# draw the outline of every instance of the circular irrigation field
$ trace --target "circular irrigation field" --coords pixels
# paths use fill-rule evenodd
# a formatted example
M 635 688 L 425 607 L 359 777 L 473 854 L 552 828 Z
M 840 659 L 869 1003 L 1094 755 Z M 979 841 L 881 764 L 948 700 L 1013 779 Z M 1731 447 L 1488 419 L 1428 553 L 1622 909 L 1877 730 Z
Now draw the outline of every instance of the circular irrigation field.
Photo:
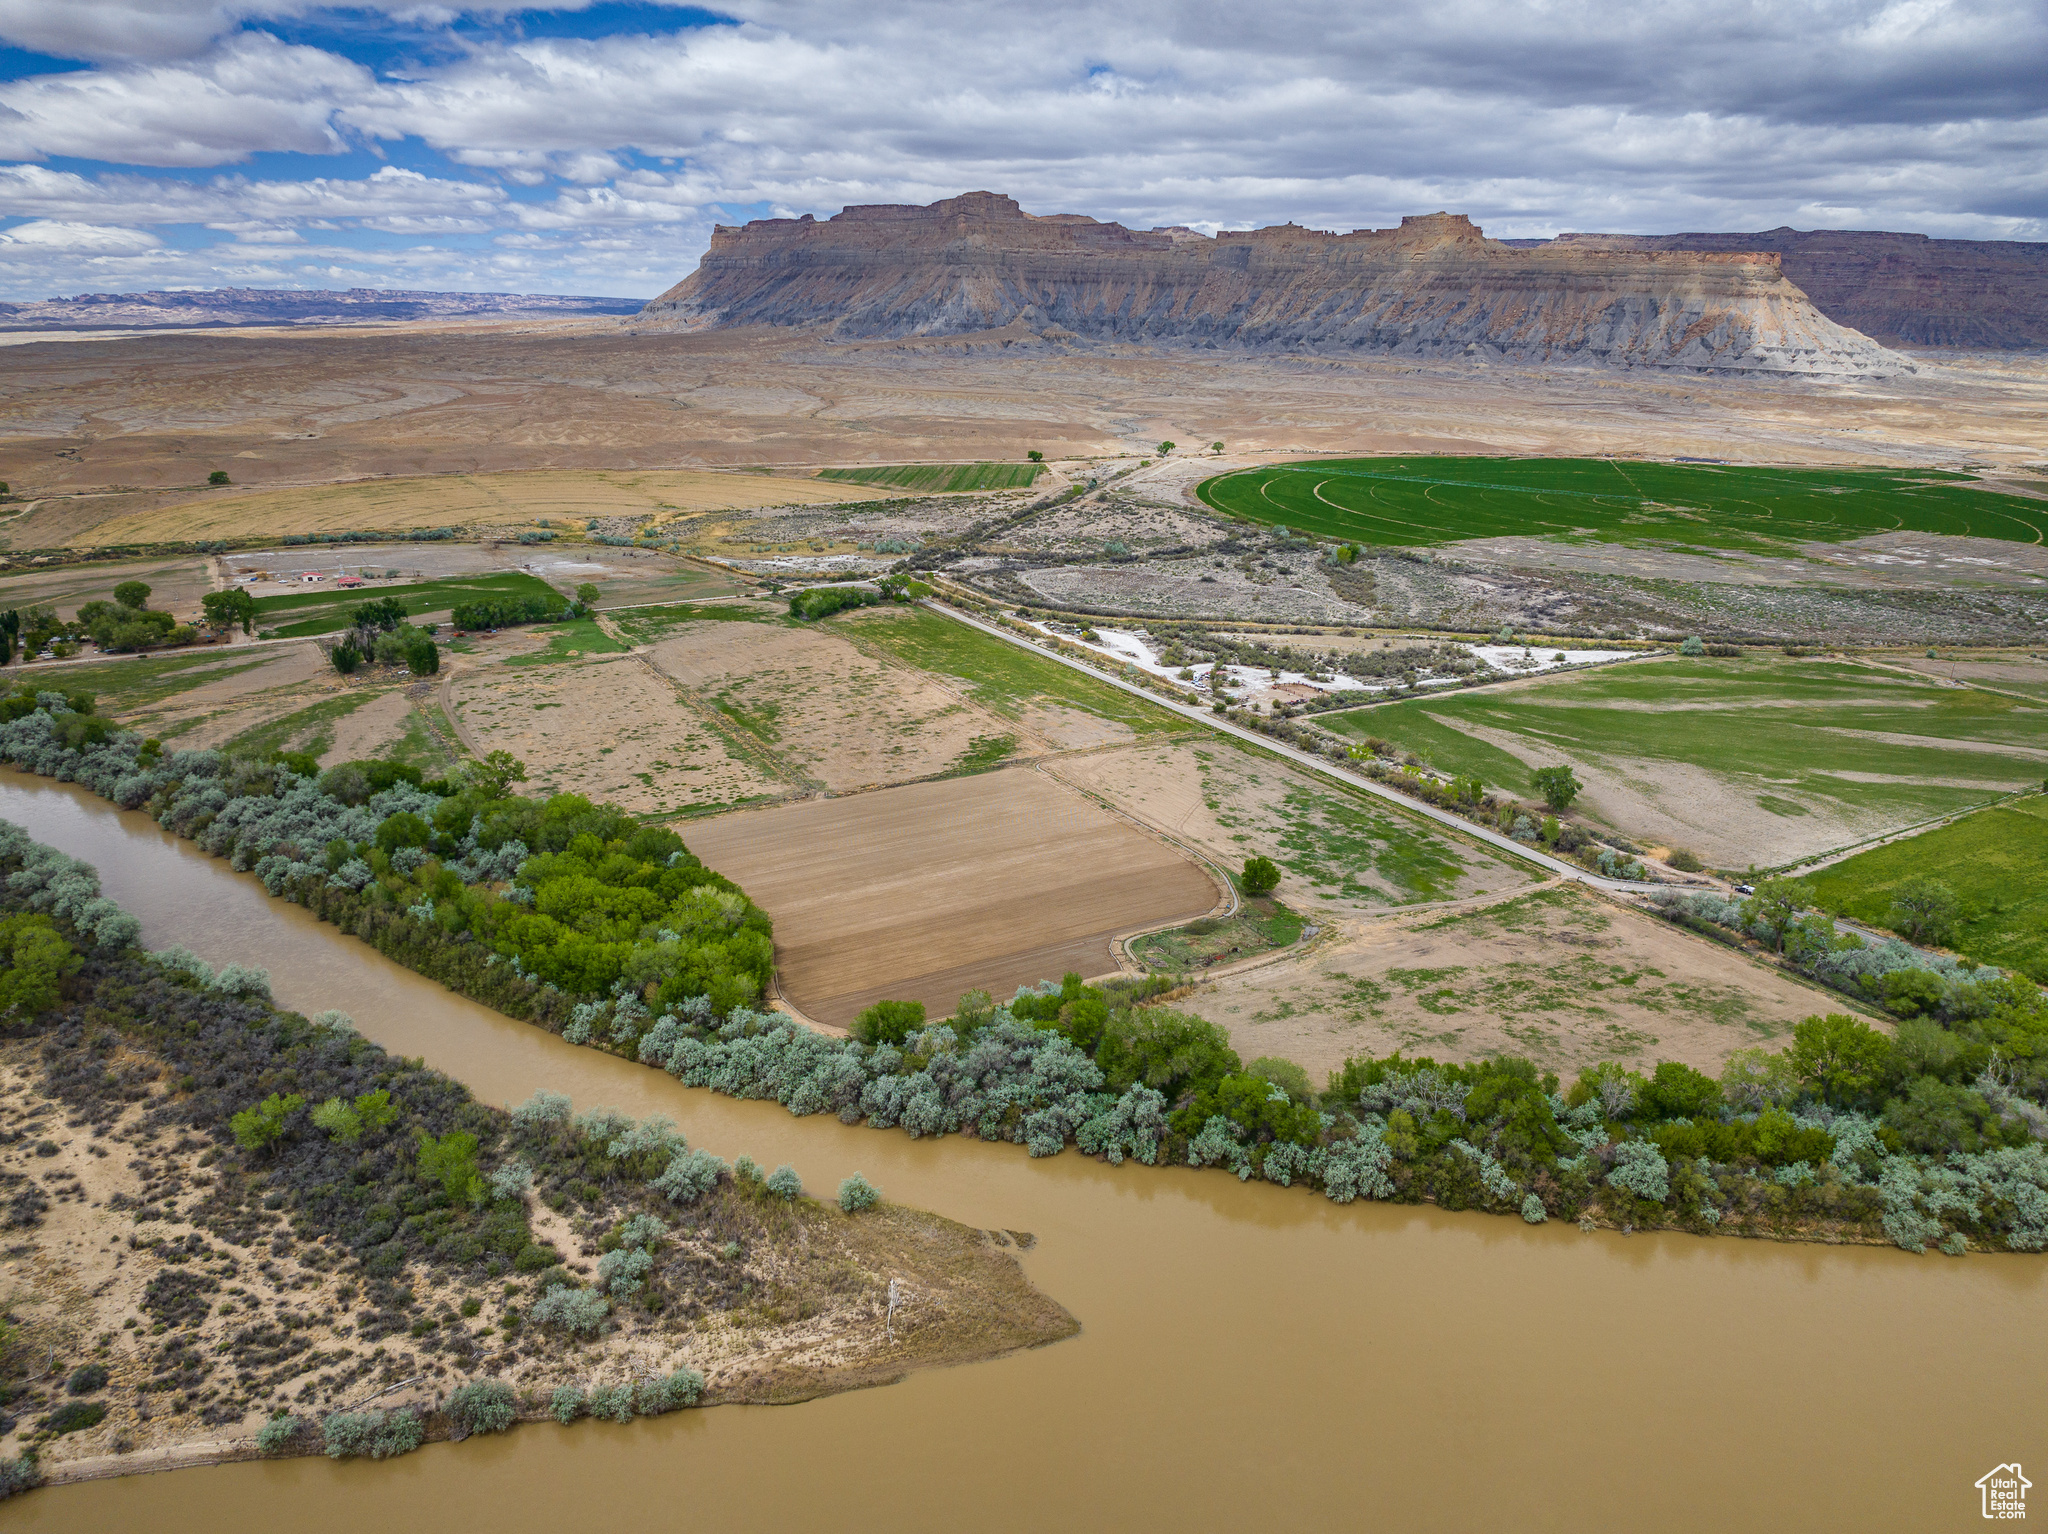
M 2036 544 L 2048 541 L 2048 503 L 1988 489 L 1966 475 L 1927 471 L 1769 467 L 1623 460 L 1426 457 L 1340 459 L 1282 464 L 1218 475 L 1197 487 L 1201 500 L 1217 511 L 1298 532 L 1377 545 L 1412 546 L 1503 536 L 1551 536 L 1624 543 L 1650 542 L 1735 547 L 1763 540 L 1838 541 L 1893 531 L 1957 535 Z

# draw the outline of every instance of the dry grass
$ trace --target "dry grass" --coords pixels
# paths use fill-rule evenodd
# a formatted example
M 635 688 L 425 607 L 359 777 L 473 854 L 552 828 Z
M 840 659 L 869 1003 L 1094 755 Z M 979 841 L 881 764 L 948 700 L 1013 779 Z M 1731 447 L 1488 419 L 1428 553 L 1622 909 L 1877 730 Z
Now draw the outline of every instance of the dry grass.
M 78 546 L 208 540 L 286 534 L 451 526 L 469 528 L 531 525 L 543 517 L 559 526 L 592 517 L 637 516 L 853 501 L 884 496 L 891 492 L 789 477 L 718 471 L 582 472 L 538 471 L 377 479 L 341 484 L 248 492 L 229 489 L 191 496 L 174 504 L 113 518 L 76 533 L 69 541 Z

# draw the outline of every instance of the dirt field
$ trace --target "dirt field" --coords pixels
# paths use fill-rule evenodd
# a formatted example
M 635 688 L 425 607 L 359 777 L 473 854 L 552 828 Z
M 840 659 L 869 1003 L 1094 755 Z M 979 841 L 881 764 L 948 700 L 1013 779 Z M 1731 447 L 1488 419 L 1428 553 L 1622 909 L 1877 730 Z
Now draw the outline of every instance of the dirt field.
M 885 490 L 776 475 L 705 471 L 614 472 L 541 472 L 371 479 L 349 483 L 244 491 L 231 487 L 183 498 L 176 504 L 127 512 L 72 531 L 61 524 L 77 514 L 71 501 L 48 501 L 11 529 L 14 546 L 52 546 L 60 529 L 69 533 L 62 541 L 81 546 L 444 526 L 511 529 L 547 523 L 579 526 L 592 517 L 664 517 L 687 512 L 862 501 L 886 497 Z
M 1715 1074 L 1733 1050 L 1763 1043 L 1777 1048 L 1794 1023 L 1813 1013 L 1844 1010 L 1840 998 L 1812 989 L 1641 912 L 1609 902 L 1576 887 L 1553 885 L 1504 902 L 1383 920 L 1294 958 L 1220 979 L 1180 1005 L 1226 1028 L 1242 1057 L 1277 1056 L 1300 1062 L 1318 1083 L 1349 1056 L 1403 1051 L 1451 1061 L 1518 1053 L 1567 1079 L 1585 1066 L 1610 1057 L 1646 1066 L 1673 1059 Z
M 152 587 L 148 605 L 187 620 L 199 616 L 201 596 L 213 588 L 209 560 L 199 555 L 179 558 L 82 564 L 0 575 L 0 608 L 54 607 L 67 615 L 89 601 L 111 600 L 114 586 L 124 581 L 139 580 Z M 7 524 L 0 520 L 0 534 L 7 532 Z
M 227 577 L 317 571 L 331 575 L 367 573 L 376 581 L 395 569 L 401 582 L 416 582 L 450 577 L 520 571 L 532 574 L 568 594 L 587 582 L 600 588 L 599 607 L 714 598 L 738 591 L 739 583 L 729 576 L 656 551 L 582 543 L 535 545 L 444 542 L 331 545 L 239 552 L 219 560 Z
M 529 765 L 529 792 L 574 792 L 642 814 L 657 814 L 743 802 L 785 791 L 764 762 L 751 760 L 679 698 L 673 686 L 637 658 L 478 669 L 450 679 L 450 694 L 458 727 L 477 754 L 503 748 Z
M 878 998 L 922 1000 L 933 1018 L 949 1014 L 962 992 L 979 986 L 1004 999 L 1020 986 L 1075 970 L 1094 976 L 1114 969 L 1108 943 L 1118 933 L 1212 910 L 1219 898 L 1211 877 L 1176 851 L 1029 768 L 1016 769 L 726 816 L 684 828 L 691 851 L 741 884 L 775 919 L 780 981 L 785 994 L 809 1017 L 839 1027 Z
M 910 781 L 944 772 L 975 752 L 978 742 L 1020 742 L 1014 726 L 969 702 L 931 676 L 870 657 L 829 631 L 753 622 L 715 621 L 682 624 L 647 652 L 649 662 L 753 733 L 794 774 L 832 791 Z
M 1528 882 L 1531 875 L 1488 853 L 1440 835 L 1423 822 L 1381 808 L 1379 800 L 1344 792 L 1278 761 L 1218 740 L 1196 743 L 1130 747 L 1061 759 L 1046 769 L 1084 791 L 1100 794 L 1130 814 L 1196 846 L 1226 868 L 1235 870 L 1250 856 L 1269 856 L 1282 867 L 1281 901 L 1324 923 L 1384 911 L 1388 906 L 1510 891 Z

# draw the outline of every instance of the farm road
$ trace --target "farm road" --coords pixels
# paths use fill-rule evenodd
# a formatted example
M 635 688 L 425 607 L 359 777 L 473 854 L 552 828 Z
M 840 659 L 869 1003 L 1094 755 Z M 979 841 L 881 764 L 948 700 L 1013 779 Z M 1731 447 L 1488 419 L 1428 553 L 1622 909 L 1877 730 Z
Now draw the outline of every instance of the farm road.
M 920 605 L 1045 658 L 1050 659 L 1216 730 L 1233 736 L 1348 787 L 1360 789 L 1411 813 L 1437 822 L 1555 875 L 1612 893 L 1637 894 L 1670 887 L 1662 884 L 1621 880 L 1597 875 L 1430 805 L 1403 796 L 1321 758 L 1235 724 L 1199 706 L 1179 703 L 1060 653 L 1046 650 L 995 625 L 986 623 L 943 603 L 927 599 Z

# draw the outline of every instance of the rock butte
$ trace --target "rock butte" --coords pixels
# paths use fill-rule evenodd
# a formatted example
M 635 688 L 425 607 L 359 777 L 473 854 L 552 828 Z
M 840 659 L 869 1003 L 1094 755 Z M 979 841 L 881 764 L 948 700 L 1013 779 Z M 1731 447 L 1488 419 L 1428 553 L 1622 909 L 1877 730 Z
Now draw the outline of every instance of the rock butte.
M 717 227 L 699 270 L 643 309 L 637 325 L 688 330 L 761 324 L 820 327 L 843 339 L 957 334 L 1020 326 L 1052 341 L 1111 340 L 1267 351 L 1367 352 L 1486 361 L 1607 364 L 1715 371 L 1881 376 L 1914 370 L 1912 361 L 1825 317 L 1783 273 L 1777 253 L 1612 250 L 1556 244 L 1523 250 L 1488 238 L 1464 216 L 1442 213 L 1404 218 L 1399 228 L 1337 235 L 1290 224 L 1208 237 L 1179 226 L 1142 232 L 1075 214 L 1030 216 L 1010 197 L 978 191 L 925 206 L 851 206 L 823 223 L 808 216 Z

